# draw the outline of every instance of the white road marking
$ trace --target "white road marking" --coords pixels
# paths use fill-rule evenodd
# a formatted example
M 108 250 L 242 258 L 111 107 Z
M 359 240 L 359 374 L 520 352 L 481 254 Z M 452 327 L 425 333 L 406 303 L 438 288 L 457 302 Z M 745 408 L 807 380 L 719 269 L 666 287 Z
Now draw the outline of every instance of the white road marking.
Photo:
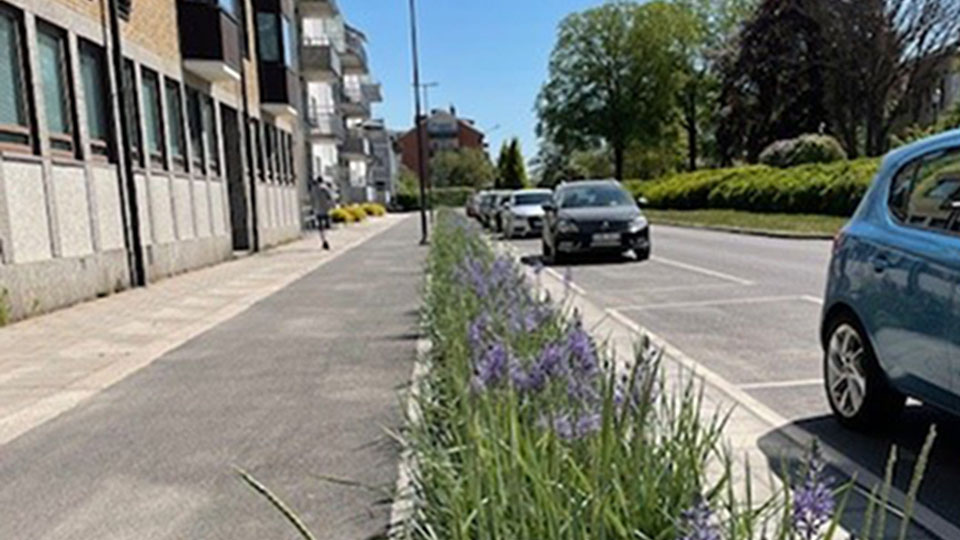
M 677 309 L 731 305 L 746 304 L 769 303 L 806 300 L 803 296 L 792 295 L 790 296 L 770 296 L 739 298 L 735 298 L 711 300 L 654 304 L 645 304 L 617 306 L 613 309 L 634 311 L 658 309 Z
M 800 299 L 822 306 L 824 303 L 823 299 L 809 295 L 801 295 Z
M 740 384 L 739 387 L 742 390 L 759 390 L 772 389 L 793 388 L 805 386 L 822 386 L 825 381 L 821 378 L 816 378 L 812 379 L 802 379 L 782 381 L 776 381 Z
M 658 256 L 652 256 L 650 259 L 651 261 L 695 272 L 705 275 L 729 281 L 743 285 L 753 285 L 754 282 L 746 279 L 706 268 L 665 258 Z

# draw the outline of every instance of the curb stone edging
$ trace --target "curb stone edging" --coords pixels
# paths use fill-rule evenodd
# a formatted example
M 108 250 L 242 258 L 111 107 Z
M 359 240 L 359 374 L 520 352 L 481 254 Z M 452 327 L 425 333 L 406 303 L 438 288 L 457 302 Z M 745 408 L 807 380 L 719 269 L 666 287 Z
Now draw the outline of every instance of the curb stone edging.
M 833 240 L 835 236 L 823 233 L 801 233 L 777 230 L 754 229 L 731 226 L 698 224 L 667 220 L 650 219 L 653 225 L 660 225 L 681 228 L 705 230 L 750 236 L 785 239 L 804 240 Z

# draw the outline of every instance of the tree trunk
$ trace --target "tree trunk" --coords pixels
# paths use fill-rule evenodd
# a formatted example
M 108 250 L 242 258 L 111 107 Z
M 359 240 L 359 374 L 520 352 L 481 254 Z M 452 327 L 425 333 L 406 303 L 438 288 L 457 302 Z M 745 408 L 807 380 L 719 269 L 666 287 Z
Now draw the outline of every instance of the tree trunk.
M 697 169 L 698 151 L 698 131 L 697 114 L 696 93 L 695 89 L 689 89 L 686 93 L 685 115 L 684 128 L 686 130 L 688 139 L 688 167 L 689 171 L 694 171 Z
M 625 146 L 621 143 L 613 144 L 615 178 L 619 181 L 623 183 L 625 154 Z

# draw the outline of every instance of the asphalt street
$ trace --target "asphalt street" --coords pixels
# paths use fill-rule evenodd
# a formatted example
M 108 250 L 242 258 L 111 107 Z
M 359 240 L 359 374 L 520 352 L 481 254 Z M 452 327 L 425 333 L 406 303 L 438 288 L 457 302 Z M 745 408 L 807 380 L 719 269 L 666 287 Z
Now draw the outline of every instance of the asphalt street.
M 845 430 L 832 420 L 823 389 L 821 368 L 822 354 L 818 338 L 820 314 L 831 247 L 830 241 L 781 239 L 659 226 L 652 229 L 653 257 L 642 263 L 625 258 L 580 260 L 570 264 L 571 280 L 593 300 L 638 323 L 792 422 L 842 452 L 847 458 L 882 477 L 891 444 L 899 446 L 898 484 L 905 492 L 915 460 L 931 422 L 938 425 L 939 434 L 920 496 L 920 502 L 955 525 L 960 526 L 960 465 L 960 420 L 918 404 L 911 404 L 905 414 L 882 433 L 863 435 Z M 785 451 L 783 435 L 774 430 L 760 442 L 771 463 L 779 463 Z M 541 249 L 538 238 L 511 241 L 529 263 L 536 260 Z
M 388 500 L 396 478 L 398 448 L 389 432 L 402 424 L 400 392 L 409 378 L 416 350 L 421 262 L 426 249 L 415 247 L 416 220 L 408 219 L 326 264 L 226 322 L 193 339 L 101 393 L 0 448 L 0 540 L 239 539 L 292 539 L 300 537 L 270 504 L 240 481 L 235 466 L 249 471 L 300 515 L 318 538 L 375 538 L 384 534 L 390 514 Z

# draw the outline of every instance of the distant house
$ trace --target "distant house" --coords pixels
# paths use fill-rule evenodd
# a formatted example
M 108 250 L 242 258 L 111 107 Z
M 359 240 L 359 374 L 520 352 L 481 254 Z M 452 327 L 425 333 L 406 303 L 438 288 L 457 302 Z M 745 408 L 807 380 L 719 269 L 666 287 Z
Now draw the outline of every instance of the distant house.
M 439 152 L 470 148 L 485 150 L 485 135 L 474 125 L 474 121 L 456 117 L 456 108 L 452 107 L 448 110 L 436 109 L 425 119 L 428 160 Z M 417 141 L 417 129 L 415 127 L 400 135 L 398 141 L 403 165 L 416 174 L 419 174 L 419 157 Z

